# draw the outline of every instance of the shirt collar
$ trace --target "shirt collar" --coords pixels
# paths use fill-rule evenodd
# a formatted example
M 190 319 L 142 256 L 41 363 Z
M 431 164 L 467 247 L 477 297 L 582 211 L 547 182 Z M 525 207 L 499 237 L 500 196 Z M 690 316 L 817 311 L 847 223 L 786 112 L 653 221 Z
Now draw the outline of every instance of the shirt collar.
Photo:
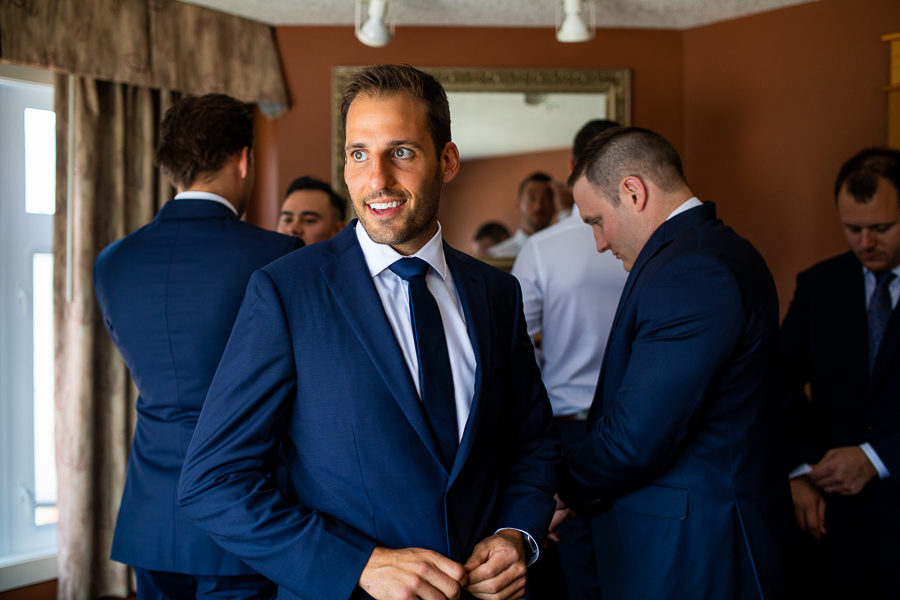
M 200 191 L 192 191 L 188 190 L 175 195 L 174 200 L 189 199 L 198 200 L 196 199 L 207 200 L 217 202 L 226 206 L 236 215 L 239 216 L 235 207 L 227 200 L 221 196 L 210 192 Z
M 355 231 L 370 273 L 373 278 L 379 275 L 392 264 L 405 256 L 395 251 L 390 245 L 374 242 L 369 236 L 360 221 L 355 224 Z M 443 250 L 442 235 L 440 223 L 438 223 L 438 228 L 436 233 L 425 245 L 412 255 L 426 261 L 443 280 L 447 278 L 447 266 Z
M 698 206 L 702 206 L 702 202 L 696 197 L 691 197 L 683 203 L 677 208 L 668 216 L 666 220 L 671 219 L 677 215 L 687 211 Z
M 900 264 L 896 267 L 890 270 L 897 276 L 894 281 L 900 280 Z M 863 271 L 866 276 L 871 276 L 875 281 L 875 273 L 864 266 L 863 267 Z

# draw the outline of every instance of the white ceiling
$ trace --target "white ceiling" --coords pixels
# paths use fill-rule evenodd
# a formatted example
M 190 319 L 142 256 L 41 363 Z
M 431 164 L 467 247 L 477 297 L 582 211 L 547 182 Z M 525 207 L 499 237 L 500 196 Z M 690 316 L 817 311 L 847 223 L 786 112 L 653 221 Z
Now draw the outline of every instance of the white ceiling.
M 816 0 L 594 0 L 597 26 L 603 28 L 685 29 Z M 388 18 L 397 25 L 443 26 L 554 27 L 558 0 L 392 0 Z M 191 3 L 273 25 L 353 25 L 355 18 L 355 0 L 182 0 Z

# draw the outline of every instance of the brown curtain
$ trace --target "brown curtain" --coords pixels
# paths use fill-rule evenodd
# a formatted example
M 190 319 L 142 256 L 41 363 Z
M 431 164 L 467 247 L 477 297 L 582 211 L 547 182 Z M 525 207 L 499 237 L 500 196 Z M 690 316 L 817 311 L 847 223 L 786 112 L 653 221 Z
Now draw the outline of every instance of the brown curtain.
M 290 108 L 272 27 L 173 0 L 0 0 L 0 61 L 52 69 L 58 72 L 56 89 L 58 198 L 54 232 L 56 364 L 56 432 L 59 502 L 59 599 L 74 600 L 127 595 L 130 587 L 127 568 L 108 559 L 135 417 L 136 393 L 127 372 L 102 323 L 92 291 L 92 265 L 100 249 L 151 220 L 170 193 L 151 163 L 159 119 L 173 100 L 174 92 L 194 94 L 221 92 L 255 104 L 271 119 Z M 72 162 L 68 161 L 69 142 L 73 143 Z
M 172 93 L 72 76 L 56 75 L 55 100 L 57 119 L 57 207 L 54 228 L 56 367 L 56 444 L 59 492 L 58 557 L 59 576 L 58 597 L 64 600 L 84 600 L 108 596 L 126 597 L 130 590 L 128 568 L 108 559 L 135 417 L 136 392 L 122 361 L 107 334 L 92 291 L 92 265 L 99 251 L 106 245 L 150 221 L 170 192 L 153 165 L 153 154 L 160 117 L 172 102 Z M 74 146 L 70 168 L 68 152 L 70 138 Z

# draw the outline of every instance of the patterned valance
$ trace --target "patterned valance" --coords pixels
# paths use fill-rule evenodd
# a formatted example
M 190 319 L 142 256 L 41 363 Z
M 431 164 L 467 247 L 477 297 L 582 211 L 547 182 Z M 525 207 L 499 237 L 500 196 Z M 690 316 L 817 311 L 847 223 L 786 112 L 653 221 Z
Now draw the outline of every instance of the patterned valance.
M 273 29 L 260 23 L 172 0 L 0 0 L 0 61 L 41 67 L 111 81 L 194 94 L 221 92 L 258 105 L 271 118 L 288 111 L 289 103 Z

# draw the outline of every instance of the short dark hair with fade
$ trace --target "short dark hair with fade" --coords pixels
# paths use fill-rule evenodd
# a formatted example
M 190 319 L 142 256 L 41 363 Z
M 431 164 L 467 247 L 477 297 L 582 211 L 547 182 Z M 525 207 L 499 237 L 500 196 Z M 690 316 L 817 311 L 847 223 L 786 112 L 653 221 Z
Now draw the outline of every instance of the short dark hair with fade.
M 215 173 L 223 167 L 227 159 L 238 153 L 245 147 L 253 148 L 253 106 L 223 94 L 208 94 L 201 96 L 186 96 L 175 102 L 166 113 L 161 124 L 155 159 L 157 164 L 168 178 L 177 186 L 188 187 L 201 175 Z
M 330 204 L 338 220 L 342 220 L 345 216 L 346 202 L 341 196 L 337 194 L 329 184 L 312 176 L 304 175 L 293 180 L 288 187 L 284 197 L 286 198 L 295 191 L 310 190 L 315 190 L 324 192 L 328 196 Z
M 618 188 L 620 182 L 625 176 L 634 175 L 647 178 L 664 191 L 672 191 L 686 182 L 680 157 L 672 145 L 662 136 L 650 130 L 636 127 L 613 127 L 605 130 L 591 140 L 576 164 L 568 180 L 569 185 L 573 186 L 582 175 L 616 206 L 619 202 Z
M 385 64 L 365 67 L 354 74 L 345 89 L 341 109 L 341 126 L 345 137 L 347 113 L 352 102 L 359 96 L 369 97 L 388 96 L 396 94 L 407 94 L 423 102 L 426 108 L 427 123 L 437 155 L 440 155 L 447 143 L 451 141 L 451 125 L 449 105 L 444 88 L 433 76 L 406 64 L 397 65 Z
M 539 172 L 534 172 L 525 177 L 520 183 L 518 187 L 518 195 L 520 198 L 525 186 L 531 181 L 548 184 L 552 182 L 552 177 L 546 173 L 537 171 Z
M 891 183 L 897 192 L 900 200 L 900 150 L 882 147 L 870 147 L 861 151 L 849 159 L 840 169 L 834 184 L 834 190 L 835 202 L 845 183 L 848 193 L 859 203 L 868 203 L 876 192 L 879 178 L 883 178 Z
M 577 162 L 583 154 L 590 141 L 600 133 L 610 128 L 621 126 L 617 122 L 605 119 L 593 119 L 584 124 L 577 133 L 573 141 L 572 150 L 572 159 Z

